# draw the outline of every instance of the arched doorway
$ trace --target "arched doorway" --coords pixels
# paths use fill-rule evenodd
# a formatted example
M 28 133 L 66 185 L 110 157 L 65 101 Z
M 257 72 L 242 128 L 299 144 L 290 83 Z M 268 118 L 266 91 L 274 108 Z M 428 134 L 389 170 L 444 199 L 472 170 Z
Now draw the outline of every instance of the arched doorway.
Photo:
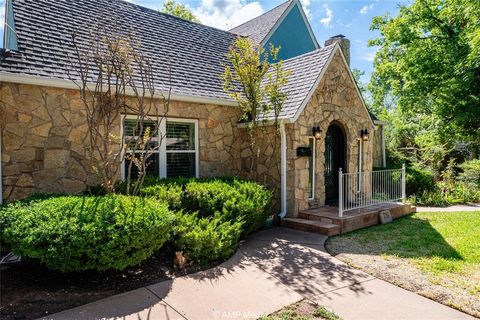
M 339 168 L 342 168 L 344 172 L 346 172 L 345 165 L 345 150 L 346 148 L 344 131 L 343 130 L 339 123 L 333 122 L 328 128 L 325 139 L 325 203 L 328 204 L 333 205 L 338 203 L 338 174 Z

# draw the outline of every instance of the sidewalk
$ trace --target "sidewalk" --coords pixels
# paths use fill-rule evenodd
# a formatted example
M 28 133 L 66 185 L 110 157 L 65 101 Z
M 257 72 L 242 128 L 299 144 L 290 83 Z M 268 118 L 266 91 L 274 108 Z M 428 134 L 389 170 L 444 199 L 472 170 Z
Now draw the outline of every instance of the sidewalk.
M 465 205 L 457 205 L 446 207 L 427 207 L 417 206 L 417 212 L 454 212 L 469 211 L 467 212 L 474 211 L 480 211 L 480 204 L 467 204 L 469 205 L 463 204 Z
M 231 259 L 216 268 L 146 287 L 98 301 L 46 317 L 44 319 L 160 319 L 254 319 L 263 314 L 268 314 L 277 310 L 284 306 L 306 298 L 316 302 L 332 310 L 344 319 L 449 319 L 475 319 L 470 316 L 385 282 L 344 264 L 324 251 L 324 236 L 281 228 L 277 228 L 258 233 L 248 239 Z

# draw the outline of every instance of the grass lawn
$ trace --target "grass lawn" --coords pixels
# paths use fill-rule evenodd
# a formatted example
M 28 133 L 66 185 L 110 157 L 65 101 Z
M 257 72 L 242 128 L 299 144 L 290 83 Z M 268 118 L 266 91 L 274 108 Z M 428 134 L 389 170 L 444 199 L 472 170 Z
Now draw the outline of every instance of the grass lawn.
M 471 314 L 480 318 L 480 212 L 438 212 L 434 213 L 419 213 L 399 219 L 390 224 L 376 226 L 331 238 L 327 242 L 327 250 L 342 260 L 371 274 L 423 295 Z
M 288 306 L 270 315 L 266 316 L 260 318 L 260 320 L 343 320 L 332 312 L 314 303 L 307 300 L 303 300 L 299 302 Z

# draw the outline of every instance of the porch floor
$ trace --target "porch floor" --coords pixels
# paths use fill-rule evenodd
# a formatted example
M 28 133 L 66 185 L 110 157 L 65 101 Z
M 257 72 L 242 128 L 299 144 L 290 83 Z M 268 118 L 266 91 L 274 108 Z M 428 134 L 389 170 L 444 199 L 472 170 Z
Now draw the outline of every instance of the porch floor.
M 300 211 L 297 218 L 285 218 L 284 223 L 287 227 L 307 231 L 315 232 L 326 235 L 334 235 L 360 229 L 374 225 L 379 224 L 379 213 L 384 210 L 389 210 L 394 219 L 416 212 L 416 207 L 401 203 L 383 203 L 363 208 L 350 210 L 343 213 L 343 217 L 338 217 L 338 207 L 326 206 Z

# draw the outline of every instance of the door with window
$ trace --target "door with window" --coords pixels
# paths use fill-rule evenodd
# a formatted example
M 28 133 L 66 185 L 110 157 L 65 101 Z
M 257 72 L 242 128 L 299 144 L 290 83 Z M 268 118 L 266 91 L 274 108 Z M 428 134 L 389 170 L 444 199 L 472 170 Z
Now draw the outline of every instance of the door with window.
M 198 134 L 198 121 L 190 119 L 172 119 L 160 120 L 158 133 L 151 140 L 152 147 L 155 151 L 146 162 L 147 166 L 147 175 L 151 176 L 168 177 L 199 177 Z M 130 117 L 126 116 L 123 122 L 123 136 L 126 143 L 135 136 L 137 121 L 135 116 Z M 129 161 L 125 161 L 122 168 L 122 177 L 125 179 L 129 164 Z M 144 129 L 148 126 L 155 127 L 153 120 L 145 120 L 143 124 Z M 134 165 L 132 167 L 132 177 L 136 177 L 138 174 Z M 136 156 L 140 156 L 143 151 L 135 151 Z
M 345 141 L 342 128 L 338 124 L 334 123 L 329 126 L 325 139 L 325 190 L 326 204 L 334 205 L 338 203 L 338 186 L 339 188 L 338 173 L 340 168 L 345 168 Z

